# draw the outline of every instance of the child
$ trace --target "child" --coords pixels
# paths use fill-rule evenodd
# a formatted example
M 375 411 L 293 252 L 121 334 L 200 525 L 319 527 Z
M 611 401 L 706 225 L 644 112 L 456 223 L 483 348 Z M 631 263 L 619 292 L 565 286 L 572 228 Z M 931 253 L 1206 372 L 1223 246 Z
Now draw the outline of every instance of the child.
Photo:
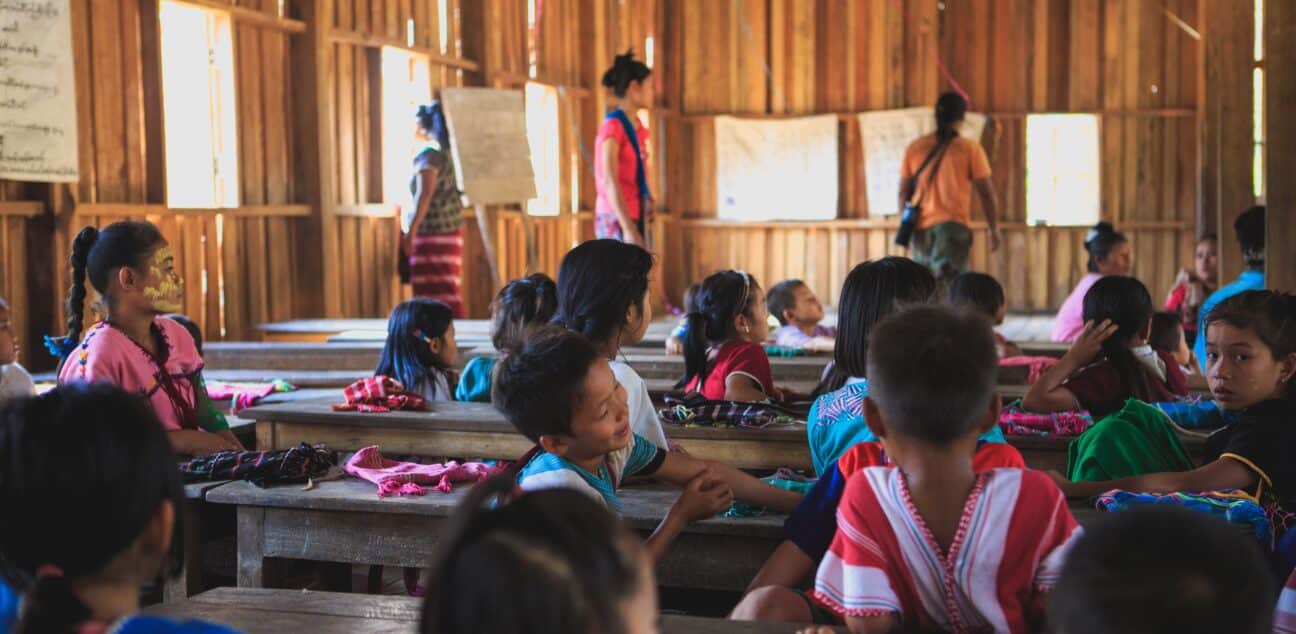
M 1273 581 L 1257 546 L 1226 523 L 1199 512 L 1171 505 L 1150 505 L 1104 515 L 1085 527 L 1084 534 L 1076 540 L 1048 602 L 1048 617 L 1055 634 L 1129 634 L 1159 632 L 1182 634 L 1268 634 L 1274 603 Z
M 1079 409 L 1088 410 L 1096 421 L 1120 409 L 1128 398 L 1134 398 L 1147 402 L 1173 401 L 1187 395 L 1186 378 L 1170 353 L 1156 351 L 1147 343 L 1153 310 L 1150 295 L 1142 283 L 1133 278 L 1113 275 L 1098 280 L 1084 296 L 1084 318 L 1087 326 L 1055 366 L 1045 371 L 1029 389 L 1022 403 L 1023 409 L 1044 413 Z
M 976 272 L 966 272 L 959 275 L 951 282 L 947 292 L 948 302 L 954 306 L 964 306 L 980 312 L 990 319 L 994 326 L 1002 325 L 1006 315 L 1006 300 L 1003 288 L 995 278 L 987 274 Z M 1021 348 L 996 332 L 994 336 L 996 341 L 996 348 L 1001 359 L 1022 355 Z
M 440 301 L 422 298 L 416 298 L 401 303 L 392 310 L 388 323 L 388 335 L 374 375 L 385 375 L 402 383 L 408 391 L 420 395 L 429 402 L 454 400 L 452 388 L 456 380 L 453 369 L 458 359 L 458 347 L 456 342 L 452 307 Z
M 35 395 L 36 388 L 29 374 L 18 362 L 19 348 L 12 325 L 10 309 L 3 299 L 0 299 L 0 403 L 13 398 Z
M 707 399 L 754 402 L 762 402 L 772 397 L 781 400 L 781 394 L 775 390 L 770 363 L 762 345 L 769 331 L 766 319 L 768 315 L 762 289 L 753 277 L 742 271 L 727 270 L 713 274 L 702 282 L 695 299 L 695 310 L 687 315 L 688 334 L 685 344 L 685 374 L 675 387 L 699 393 Z
M 422 616 L 422 632 L 429 634 L 460 632 L 655 632 L 658 615 L 653 566 L 642 543 L 610 512 L 581 493 L 560 489 L 529 492 L 506 503 L 488 505 L 492 499 L 505 497 L 514 490 L 514 481 L 505 474 L 473 486 L 438 542 Z
M 1193 269 L 1181 269 L 1164 305 L 1164 310 L 1172 313 L 1181 318 L 1181 324 L 1190 342 L 1195 340 L 1197 333 L 1198 316 L 1201 306 L 1218 285 L 1218 240 L 1216 235 L 1212 233 L 1202 237 L 1195 246 L 1195 264 Z
M 787 348 L 798 348 L 816 351 L 831 351 L 835 344 L 836 329 L 819 325 L 825 316 L 822 305 L 814 293 L 802 280 L 791 279 L 780 282 L 772 287 L 768 293 L 767 302 L 768 312 L 778 320 L 780 326 L 774 333 L 775 345 Z
M 1243 490 L 1266 507 L 1274 506 L 1288 513 L 1296 510 L 1296 424 L 1296 357 L 1296 295 L 1266 291 L 1250 291 L 1230 297 L 1212 309 L 1206 320 L 1207 378 L 1214 398 L 1222 409 L 1238 413 L 1238 419 L 1211 436 L 1206 444 L 1209 462 L 1191 471 L 1146 474 L 1107 482 L 1069 482 L 1057 474 L 1052 474 L 1069 497 L 1087 497 L 1114 489 L 1138 492 L 1200 492 L 1233 489 Z M 1280 552 L 1290 554 L 1290 545 L 1280 544 Z
M 1194 344 L 1194 354 L 1204 375 L 1207 371 L 1206 352 L 1206 344 L 1204 335 L 1206 315 L 1218 304 L 1229 297 L 1248 291 L 1265 289 L 1266 206 L 1257 205 L 1249 208 L 1238 215 L 1234 222 L 1234 228 L 1239 249 L 1246 266 L 1235 281 L 1217 289 L 1202 304 L 1198 312 L 1198 335 Z
M 618 385 L 604 355 L 582 335 L 558 328 L 546 327 L 531 330 L 525 342 L 500 360 L 494 383 L 492 403 L 520 432 L 538 444 L 520 463 L 518 482 L 522 489 L 574 488 L 620 513 L 621 505 L 615 489 L 630 476 L 648 476 L 686 489 L 647 543 L 655 560 L 661 560 L 671 541 L 692 521 L 704 519 L 728 508 L 734 498 L 789 513 L 802 496 L 763 484 L 755 478 L 729 466 L 696 460 L 682 453 L 670 453 L 631 431 L 625 391 Z
M 209 398 L 202 382 L 203 360 L 185 327 L 162 315 L 180 312 L 184 284 L 176 271 L 171 250 L 156 226 L 144 221 L 115 222 L 101 230 L 86 226 L 76 237 L 71 252 L 72 283 L 68 301 L 68 335 L 55 343 L 63 359 L 58 381 L 60 385 L 76 382 L 107 382 L 146 398 L 166 430 L 176 454 L 197 455 L 243 448 Z M 81 338 L 87 278 L 101 296 L 106 317 Z
M 227 633 L 231 629 L 203 623 L 176 623 L 163 618 L 139 616 L 139 587 L 156 579 L 179 540 L 178 520 L 183 499 L 180 478 L 168 438 L 149 402 L 106 385 L 67 385 L 41 396 L 13 400 L 0 409 L 0 496 L 0 553 L 0 569 L 6 583 L 26 596 L 14 633 L 81 632 L 148 632 Z M 10 624 L 0 622 L 0 631 Z
M 983 318 L 932 305 L 910 309 L 879 324 L 871 336 L 868 374 L 872 389 L 863 409 L 896 466 L 865 468 L 850 477 L 838 511 L 839 528 L 817 573 L 813 598 L 844 620 L 852 632 L 887 632 L 896 629 L 915 630 L 1029 632 L 1043 628 L 1043 598 L 1059 572 L 1077 527 L 1062 495 L 1043 473 L 1018 469 L 997 469 L 977 474 L 972 466 L 977 437 L 997 423 L 994 409 L 997 362 L 990 326 Z
M 555 281 L 541 273 L 536 273 L 510 282 L 500 290 L 492 304 L 492 343 L 497 353 L 512 348 L 519 342 L 525 329 L 530 325 L 548 323 L 556 310 L 557 305 Z M 492 356 L 472 358 L 465 367 L 455 390 L 455 400 L 467 402 L 490 402 L 491 378 L 497 357 Z
M 695 311 L 697 293 L 700 288 L 700 283 L 694 283 L 687 288 L 683 299 L 684 315 L 680 317 L 676 326 L 667 337 L 665 344 L 665 354 L 673 356 L 684 356 L 684 342 L 687 337 L 688 330 L 687 325 L 687 314 Z
M 1193 366 L 1191 349 L 1188 344 L 1182 322 L 1177 314 L 1169 312 L 1158 312 L 1153 315 L 1147 343 L 1156 351 L 1167 353 L 1180 367 L 1187 375 Z
M 558 307 L 554 323 L 584 335 L 608 361 L 615 379 L 627 395 L 632 432 L 661 448 L 669 448 L 666 437 L 644 380 L 629 364 L 615 359 L 621 348 L 641 342 L 653 318 L 649 290 L 649 275 L 653 267 L 653 256 L 641 247 L 608 238 L 582 243 L 567 253 L 560 265 L 558 283 Z

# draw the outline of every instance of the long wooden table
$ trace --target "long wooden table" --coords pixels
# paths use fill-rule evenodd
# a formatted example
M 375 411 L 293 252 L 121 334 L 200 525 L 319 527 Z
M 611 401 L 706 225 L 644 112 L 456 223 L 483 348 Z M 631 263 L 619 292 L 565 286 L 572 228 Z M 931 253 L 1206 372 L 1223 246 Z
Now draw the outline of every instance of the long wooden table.
M 344 333 L 363 333 L 370 338 L 379 333 L 385 333 L 387 329 L 387 319 L 304 319 L 262 324 L 257 326 L 262 341 L 279 342 L 323 343 Z M 678 321 L 674 316 L 668 316 L 655 320 L 650 324 L 644 339 L 645 344 L 660 348 Z M 491 321 L 486 319 L 455 319 L 456 332 L 465 336 L 475 338 L 489 338 L 492 326 Z

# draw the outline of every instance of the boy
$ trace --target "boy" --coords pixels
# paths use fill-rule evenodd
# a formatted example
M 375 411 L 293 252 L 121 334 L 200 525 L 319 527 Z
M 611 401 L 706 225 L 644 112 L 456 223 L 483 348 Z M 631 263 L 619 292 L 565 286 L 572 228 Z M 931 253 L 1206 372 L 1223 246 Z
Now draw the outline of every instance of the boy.
M 975 272 L 969 272 L 958 275 L 950 284 L 947 294 L 947 299 L 952 306 L 964 306 L 980 312 L 990 319 L 993 326 L 1003 325 L 1006 315 L 1006 300 L 1003 288 L 995 278 L 987 274 Z M 1014 357 L 1022 354 L 1020 347 L 995 332 L 996 348 L 1000 358 Z
M 644 475 L 685 489 L 646 544 L 656 560 L 662 558 L 671 542 L 688 524 L 726 510 L 735 499 L 789 513 L 800 501 L 801 495 L 772 487 L 730 466 L 693 459 L 683 453 L 669 453 L 630 431 L 626 393 L 615 379 L 608 362 L 589 341 L 577 333 L 545 325 L 529 332 L 525 341 L 498 362 L 492 396 L 493 405 L 522 433 L 538 445 L 519 462 L 518 482 L 522 489 L 571 488 L 587 494 L 619 513 L 622 507 L 616 491 L 625 478 Z
M 812 290 L 801 280 L 789 279 L 774 285 L 767 293 L 767 306 L 769 313 L 777 319 L 780 326 L 774 333 L 775 345 L 787 348 L 797 348 L 815 351 L 833 351 L 835 344 L 836 328 L 821 326 L 820 322 L 824 319 L 824 309 Z
M 896 628 L 931 630 L 1019 632 L 1039 631 L 1044 624 L 1043 599 L 1059 571 L 1077 527 L 1062 494 L 1044 473 L 1018 469 L 995 469 L 977 474 L 972 463 L 978 437 L 996 422 L 985 414 L 994 401 L 998 362 L 990 324 L 981 316 L 937 306 L 922 306 L 899 312 L 878 325 L 870 337 L 867 367 L 871 390 L 863 408 L 870 427 L 882 441 L 894 466 L 867 467 L 850 476 L 838 510 L 838 530 L 817 572 L 813 598 L 844 620 L 852 632 L 886 632 Z
M 1085 534 L 1076 541 L 1053 592 L 1049 596 L 1049 620 L 1056 634 L 1131 634 L 1151 632 L 1260 634 L 1269 632 L 1275 596 L 1270 572 L 1255 542 L 1222 521 L 1201 512 L 1171 505 L 1158 504 L 1107 514 L 1086 527 Z
M 4 301 L 0 298 L 0 402 L 19 397 L 32 396 L 36 395 L 36 388 L 29 374 L 17 361 L 19 352 L 18 343 L 13 330 L 10 309 Z

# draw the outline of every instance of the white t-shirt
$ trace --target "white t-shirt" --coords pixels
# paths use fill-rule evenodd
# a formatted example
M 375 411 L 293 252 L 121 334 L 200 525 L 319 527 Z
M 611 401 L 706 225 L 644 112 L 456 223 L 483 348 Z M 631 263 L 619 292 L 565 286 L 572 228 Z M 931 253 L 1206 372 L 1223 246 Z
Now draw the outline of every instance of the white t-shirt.
M 411 391 L 420 394 L 427 402 L 442 401 L 454 401 L 454 394 L 449 386 L 447 377 L 444 372 L 434 370 L 433 373 L 435 377 L 434 381 L 422 381 L 414 387 Z
M 619 360 L 611 360 L 609 363 L 616 379 L 626 392 L 631 427 L 632 431 L 662 449 L 669 449 L 665 434 L 652 402 L 645 382 L 631 366 Z
M 36 394 L 35 385 L 27 371 L 19 363 L 0 366 L 0 402 L 19 397 L 32 396 Z

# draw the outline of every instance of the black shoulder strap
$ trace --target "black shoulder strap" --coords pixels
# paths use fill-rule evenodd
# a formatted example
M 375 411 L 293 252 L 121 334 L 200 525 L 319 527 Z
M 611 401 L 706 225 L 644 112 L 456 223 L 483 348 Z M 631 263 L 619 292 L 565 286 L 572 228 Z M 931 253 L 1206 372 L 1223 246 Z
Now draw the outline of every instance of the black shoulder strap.
M 916 192 L 918 183 L 921 176 L 933 159 L 939 155 L 943 159 L 944 150 L 949 144 L 952 139 L 948 139 L 938 141 L 935 146 L 931 149 L 921 165 L 909 182 L 905 199 L 910 201 Z M 929 177 L 929 181 L 933 179 L 936 170 L 939 165 L 939 160 L 933 168 L 932 175 Z

